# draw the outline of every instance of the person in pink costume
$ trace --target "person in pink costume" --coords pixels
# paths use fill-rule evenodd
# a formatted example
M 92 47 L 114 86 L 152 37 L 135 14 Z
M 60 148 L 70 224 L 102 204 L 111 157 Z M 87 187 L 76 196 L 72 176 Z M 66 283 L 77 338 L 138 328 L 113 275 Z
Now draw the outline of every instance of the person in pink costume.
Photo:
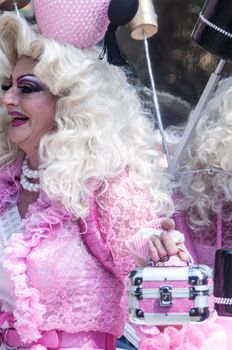
M 196 258 L 199 263 L 207 264 L 213 266 L 216 249 L 225 248 L 232 248 L 231 202 L 232 198 L 231 177 L 232 173 L 231 160 L 232 121 L 231 115 L 232 80 L 230 77 L 221 81 L 214 95 L 208 103 L 203 112 L 192 140 L 187 148 L 185 156 L 180 165 L 177 176 L 178 182 L 178 191 L 180 195 L 180 199 L 178 206 L 184 210 L 183 215 L 177 216 L 177 225 L 182 232 L 191 239 L 192 245 Z
M 176 226 L 185 236 L 185 244 L 194 259 L 195 263 L 208 265 L 214 268 L 214 261 L 216 250 L 221 248 L 232 249 L 231 203 L 232 197 L 231 183 L 232 171 L 231 163 L 232 127 L 231 109 L 232 93 L 232 77 L 221 80 L 218 87 L 204 109 L 200 120 L 197 126 L 193 137 L 186 150 L 184 157 L 181 161 L 175 175 L 174 190 L 174 199 L 178 209 L 174 214 Z M 160 349 L 164 350 L 177 349 L 225 349 L 230 350 L 232 345 L 232 337 L 231 333 L 232 323 L 232 317 L 228 315 L 219 315 L 201 326 L 185 325 L 179 330 L 174 327 L 166 327 L 162 333 L 155 327 L 148 330 L 145 326 L 142 330 L 147 336 L 142 342 L 143 349 L 149 350 Z M 179 139 L 184 127 L 170 127 L 166 130 L 167 134 L 167 140 Z M 232 300 L 216 297 L 214 305 L 227 303 L 231 304 Z M 226 278 L 231 279 L 230 274 Z M 221 331 L 219 325 L 222 326 Z
M 80 49 L 68 43 L 63 43 L 39 34 L 27 24 L 25 20 L 15 15 L 6 14 L 0 17 L 0 61 L 1 101 L 2 107 L 0 133 L 0 296 L 1 307 L 0 320 L 1 333 L 0 342 L 3 349 L 9 347 L 39 349 L 54 348 L 97 349 L 110 350 L 115 348 L 115 338 L 122 334 L 126 317 L 126 301 L 125 284 L 127 274 L 138 264 L 145 264 L 149 255 L 156 262 L 162 257 L 178 254 L 178 248 L 168 231 L 175 226 L 170 218 L 173 212 L 173 203 L 168 192 L 165 176 L 158 171 L 159 153 L 153 150 L 154 137 L 152 128 L 141 107 L 135 89 L 128 84 L 123 70 L 98 59 L 99 52 L 97 48 Z M 146 241 L 140 233 L 143 228 L 166 230 L 159 236 Z M 179 257 L 186 260 L 186 254 L 180 251 Z
M 223 248 L 232 248 L 232 234 L 231 213 L 232 189 L 231 185 L 232 169 L 231 157 L 232 133 L 231 103 L 232 97 L 232 79 L 230 77 L 221 81 L 218 86 L 211 99 L 203 110 L 201 118 L 196 128 L 195 133 L 186 151 L 184 158 L 181 162 L 176 177 L 178 179 L 176 200 L 180 210 L 175 216 L 177 228 L 185 235 L 186 245 L 193 254 L 197 263 L 206 264 L 213 267 L 216 250 Z M 232 317 L 220 315 L 217 320 L 227 331 L 228 342 L 227 349 L 231 349 L 232 341 L 231 331 L 232 323 Z M 226 302 L 221 298 L 216 297 L 215 300 L 215 305 Z M 230 275 L 223 278 L 231 278 Z

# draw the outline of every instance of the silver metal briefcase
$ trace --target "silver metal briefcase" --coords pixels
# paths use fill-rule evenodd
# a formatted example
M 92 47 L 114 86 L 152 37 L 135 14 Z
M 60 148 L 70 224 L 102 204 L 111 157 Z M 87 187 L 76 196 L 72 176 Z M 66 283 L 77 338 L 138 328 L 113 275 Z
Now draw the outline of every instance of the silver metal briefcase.
M 207 265 L 191 265 L 182 267 L 152 267 L 138 268 L 132 271 L 128 278 L 129 315 L 131 322 L 141 325 L 175 325 L 193 322 L 202 322 L 211 316 L 214 310 L 213 305 L 213 294 L 212 271 Z

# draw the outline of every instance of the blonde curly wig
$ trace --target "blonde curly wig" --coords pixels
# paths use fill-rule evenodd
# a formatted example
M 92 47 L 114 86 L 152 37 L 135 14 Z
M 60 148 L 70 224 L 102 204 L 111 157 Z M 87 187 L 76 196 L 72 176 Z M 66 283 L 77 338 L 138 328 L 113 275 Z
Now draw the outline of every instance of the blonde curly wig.
M 43 191 L 51 198 L 60 200 L 67 209 L 79 216 L 87 215 L 88 209 L 86 200 L 91 194 L 91 189 L 103 185 L 107 186 L 109 179 L 117 176 L 126 168 L 137 185 L 143 188 L 149 195 L 157 213 L 171 214 L 173 210 L 173 205 L 167 190 L 165 176 L 157 171 L 159 154 L 154 149 L 154 139 L 152 127 L 149 120 L 144 114 L 134 88 L 127 82 L 125 72 L 121 69 L 98 59 L 98 49 L 80 49 L 68 44 L 63 44 L 38 34 L 27 24 L 25 20 L 14 15 L 7 14 L 0 17 L 0 77 L 1 81 L 8 77 L 14 65 L 20 57 L 26 55 L 38 61 L 34 71 L 35 75 L 48 86 L 53 95 L 59 96 L 55 116 L 56 130 L 41 139 L 39 150 L 40 167 L 44 169 L 40 179 Z M 0 165 L 3 166 L 16 158 L 18 152 L 17 148 L 9 143 L 6 130 L 7 125 L 1 128 L 0 143 Z
M 181 203 L 181 207 L 187 210 L 189 214 L 190 221 L 193 227 L 210 226 L 211 222 L 212 214 L 220 212 L 225 220 L 231 220 L 232 216 L 230 212 L 222 210 L 224 204 L 232 201 L 232 197 L 232 78 L 230 77 L 221 81 L 211 100 L 209 101 L 197 126 L 195 134 L 187 149 L 185 158 L 181 164 L 179 171 L 205 169 L 211 166 L 223 171 L 216 171 L 211 175 L 206 172 L 192 173 L 190 172 L 179 177 L 179 182 L 180 190 L 183 196 Z

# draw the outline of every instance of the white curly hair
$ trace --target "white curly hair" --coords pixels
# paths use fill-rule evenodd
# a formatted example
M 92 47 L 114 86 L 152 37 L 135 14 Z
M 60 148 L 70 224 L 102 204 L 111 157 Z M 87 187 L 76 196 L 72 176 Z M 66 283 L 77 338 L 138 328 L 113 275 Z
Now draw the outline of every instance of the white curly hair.
M 34 72 L 37 77 L 47 85 L 52 93 L 59 97 L 55 113 L 56 130 L 41 139 L 39 149 L 40 167 L 44 169 L 40 179 L 43 191 L 51 198 L 60 200 L 67 209 L 79 216 L 85 216 L 89 210 L 85 198 L 89 197 L 93 188 L 100 186 L 107 188 L 108 181 L 126 169 L 137 185 L 143 188 L 149 194 L 156 213 L 171 215 L 173 211 L 173 204 L 167 189 L 165 176 L 158 171 L 158 164 L 159 154 L 154 149 L 154 136 L 152 127 L 142 108 L 134 88 L 127 82 L 125 72 L 121 69 L 98 59 L 98 49 L 80 49 L 68 44 L 63 44 L 38 34 L 24 19 L 12 14 L 0 16 L 0 76 L 1 82 L 9 76 L 12 68 L 20 57 L 25 55 L 38 60 Z M 19 152 L 16 147 L 9 142 L 6 131 L 7 125 L 2 123 L 0 139 L 0 167 L 14 160 Z
M 223 210 L 224 204 L 231 202 L 232 198 L 232 76 L 221 81 L 216 91 L 211 99 L 208 103 L 197 126 L 193 139 L 187 147 L 186 155 L 179 168 L 180 171 L 190 171 L 188 174 L 179 175 L 178 182 L 180 191 L 183 197 L 179 205 L 189 213 L 189 219 L 193 228 L 197 228 L 205 226 L 210 226 L 212 223 L 212 215 L 220 212 L 225 220 L 231 220 L 232 214 L 228 211 Z M 211 166 L 219 170 L 211 174 L 206 172 L 192 173 L 190 170 L 207 169 Z

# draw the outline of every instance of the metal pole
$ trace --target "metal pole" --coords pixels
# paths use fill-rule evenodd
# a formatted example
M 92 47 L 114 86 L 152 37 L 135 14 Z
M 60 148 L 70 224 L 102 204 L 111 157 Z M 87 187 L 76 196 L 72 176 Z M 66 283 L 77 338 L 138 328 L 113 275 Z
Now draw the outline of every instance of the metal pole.
M 18 8 L 17 2 L 15 2 L 13 3 L 15 10 L 15 11 L 17 15 L 17 16 L 21 16 L 20 15 Z
M 164 151 L 167 158 L 168 165 L 170 162 L 170 155 L 168 147 L 165 136 L 164 131 L 158 100 L 157 95 L 154 79 L 153 75 L 151 62 L 150 58 L 148 42 L 146 36 L 144 32 L 144 43 L 146 56 L 148 67 L 148 71 L 150 79 L 152 90 L 153 100 L 156 112 L 157 121 L 159 130 L 162 138 L 162 142 Z M 153 117 L 154 126 L 155 126 L 155 122 Z
M 186 128 L 179 144 L 178 145 L 170 163 L 168 167 L 168 172 L 173 175 L 175 174 L 178 165 L 185 152 L 187 144 L 189 143 L 193 135 L 195 128 L 199 121 L 201 117 L 201 113 L 206 104 L 210 98 L 217 85 L 220 78 L 220 74 L 225 63 L 225 61 L 221 59 L 218 64 L 215 71 L 211 75 L 201 96 L 186 127 Z

